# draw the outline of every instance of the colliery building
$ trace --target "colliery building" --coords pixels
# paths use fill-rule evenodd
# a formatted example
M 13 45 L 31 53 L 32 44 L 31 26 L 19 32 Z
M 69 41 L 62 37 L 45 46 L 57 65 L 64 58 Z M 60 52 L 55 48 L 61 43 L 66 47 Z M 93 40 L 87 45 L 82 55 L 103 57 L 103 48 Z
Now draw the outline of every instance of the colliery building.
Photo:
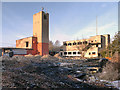
M 6 47 L 0 48 L 0 55 L 4 55 L 8 54 L 12 52 L 15 55 L 25 55 L 29 54 L 36 55 L 36 54 L 43 55 L 49 54 L 49 14 L 44 12 L 45 11 L 41 11 L 33 15 L 33 36 L 28 37 L 17 40 L 16 41 L 16 46 L 15 48 L 11 47 Z
M 3 55 L 11 53 L 11 54 L 18 55 L 25 55 L 29 54 L 36 55 L 36 54 L 43 55 L 49 54 L 49 14 L 43 11 L 41 11 L 33 15 L 33 36 L 28 37 L 17 40 L 16 41 L 16 46 L 15 48 L 11 47 L 8 47 L 0 48 L 0 56 Z M 63 51 L 60 51 L 60 54 L 63 56 L 78 56 L 90 58 L 93 57 L 99 57 L 100 55 L 100 51 L 105 48 L 110 44 L 110 35 L 108 34 L 104 35 L 100 35 L 92 36 L 91 37 L 87 39 L 75 40 L 71 41 L 67 41 L 63 42 Z
M 79 56 L 89 58 L 96 57 L 100 57 L 100 51 L 105 48 L 107 48 L 110 43 L 110 35 L 108 34 L 104 35 L 100 35 L 92 36 L 90 38 L 86 39 L 77 40 L 67 41 L 63 42 L 63 51 L 60 52 L 61 56 Z
M 27 50 L 27 54 L 37 55 L 35 54 L 44 55 L 49 54 L 49 47 L 48 49 L 49 45 L 49 14 L 44 12 L 45 11 L 41 11 L 33 15 L 33 36 L 17 40 L 16 41 L 16 48 L 24 48 L 29 49 L 31 50 Z

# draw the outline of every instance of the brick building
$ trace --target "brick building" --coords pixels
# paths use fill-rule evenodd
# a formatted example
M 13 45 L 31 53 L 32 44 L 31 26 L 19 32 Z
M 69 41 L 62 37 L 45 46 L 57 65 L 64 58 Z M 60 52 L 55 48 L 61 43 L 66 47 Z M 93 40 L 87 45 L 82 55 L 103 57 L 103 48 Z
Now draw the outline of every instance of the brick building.
M 34 54 L 44 55 L 49 54 L 49 47 L 48 49 L 49 45 L 49 14 L 44 12 L 45 11 L 41 11 L 33 15 L 33 36 L 24 38 L 17 40 L 16 41 L 16 48 L 24 48 L 29 49 L 31 50 L 27 50 L 27 54 L 29 54 L 36 55 Z

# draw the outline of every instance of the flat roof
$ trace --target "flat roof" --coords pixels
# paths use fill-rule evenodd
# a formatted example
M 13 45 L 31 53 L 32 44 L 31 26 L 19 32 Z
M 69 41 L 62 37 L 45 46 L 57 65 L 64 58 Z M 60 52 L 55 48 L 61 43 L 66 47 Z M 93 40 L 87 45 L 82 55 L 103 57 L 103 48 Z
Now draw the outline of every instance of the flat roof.
M 32 50 L 32 48 L 22 48 L 10 47 L 0 47 L 0 49 L 23 49 L 28 50 Z
M 29 37 L 21 38 L 22 39 L 18 39 L 16 40 L 21 40 L 26 38 L 30 38 L 33 37 L 31 38 L 35 38 L 37 37 L 31 36 Z

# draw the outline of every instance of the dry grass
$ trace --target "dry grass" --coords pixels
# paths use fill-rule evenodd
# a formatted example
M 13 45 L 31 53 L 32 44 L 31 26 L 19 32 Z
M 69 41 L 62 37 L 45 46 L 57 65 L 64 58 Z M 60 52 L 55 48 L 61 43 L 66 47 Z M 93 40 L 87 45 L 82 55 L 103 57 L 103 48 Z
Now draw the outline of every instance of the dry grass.
M 98 77 L 101 79 L 113 81 L 114 80 L 120 80 L 120 74 L 119 69 L 120 71 L 120 63 L 116 63 L 108 62 L 107 62 L 105 67 L 104 65 L 102 72 L 98 74 Z

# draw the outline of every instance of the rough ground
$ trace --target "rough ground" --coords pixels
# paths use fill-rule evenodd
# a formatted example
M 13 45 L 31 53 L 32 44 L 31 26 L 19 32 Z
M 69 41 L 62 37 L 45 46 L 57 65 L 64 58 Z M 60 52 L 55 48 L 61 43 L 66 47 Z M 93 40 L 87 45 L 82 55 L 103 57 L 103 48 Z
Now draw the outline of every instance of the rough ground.
M 95 88 L 114 88 L 114 87 L 109 85 L 108 87 L 106 83 L 101 83 L 100 80 L 96 79 L 96 77 L 92 74 L 87 73 L 87 66 L 99 66 L 99 63 L 94 61 L 94 63 L 87 60 L 76 60 L 68 59 L 58 56 L 59 55 L 53 56 L 55 57 L 49 55 L 43 56 L 35 55 L 37 56 L 13 56 L 12 58 L 6 57 L 0 57 L 3 60 L 0 60 L 2 63 L 3 70 L 2 73 L 2 84 L 3 88 L 88 88 L 86 89 Z

